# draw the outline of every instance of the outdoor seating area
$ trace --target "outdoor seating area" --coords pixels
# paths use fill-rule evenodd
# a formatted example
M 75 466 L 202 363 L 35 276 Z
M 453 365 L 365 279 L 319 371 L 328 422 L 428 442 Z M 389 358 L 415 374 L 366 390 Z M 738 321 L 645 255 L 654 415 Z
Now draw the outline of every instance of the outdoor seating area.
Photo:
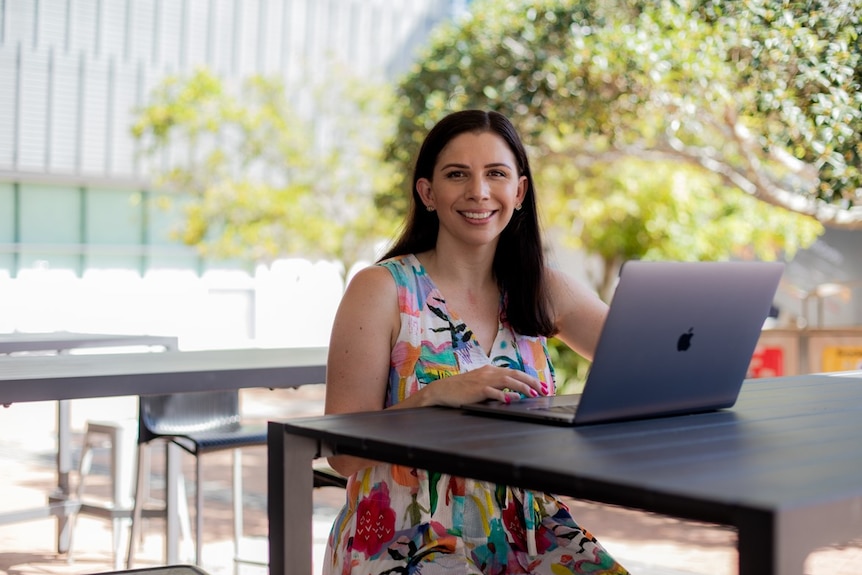
M 862 0 L 695 2 L 640 0 L 0 0 L 0 575 L 426 575 L 460 571 L 479 575 L 862 575 Z
M 244 449 L 241 471 L 243 490 L 243 534 L 239 555 L 235 553 L 233 531 L 233 504 L 230 497 L 234 476 L 233 462 L 229 451 L 208 454 L 201 468 L 205 494 L 202 564 L 209 575 L 239 573 L 267 573 L 265 490 L 266 448 L 262 445 Z M 0 568 L 0 572 L 80 574 L 102 572 L 125 571 L 126 546 L 130 539 L 130 508 L 120 515 L 121 560 L 119 568 L 114 550 L 116 536 L 110 515 L 92 512 L 78 515 L 73 523 L 72 553 L 57 552 L 56 517 L 47 517 L 0 525 Z M 5 470 L 0 481 L 4 494 L 0 517 L 20 511 L 21 507 L 43 508 L 56 487 L 53 444 L 55 439 L 52 423 L 57 405 L 51 402 L 13 404 L 0 419 L 0 452 Z M 264 428 L 267 417 L 294 417 L 318 414 L 322 411 L 322 387 L 313 385 L 306 388 L 278 390 L 258 389 L 241 392 L 243 411 L 250 421 Z M 165 519 L 163 514 L 152 515 L 140 523 L 133 571 L 179 563 L 195 564 L 195 539 L 187 528 L 180 528 L 174 540 L 177 555 L 170 564 L 166 559 Z M 83 504 L 92 508 L 111 505 L 113 498 L 111 449 L 105 445 L 92 449 L 92 457 Z M 115 397 L 74 401 L 75 422 L 93 420 L 109 413 L 129 413 L 136 400 L 131 397 Z M 184 508 L 172 512 L 195 520 L 193 488 L 196 464 L 193 457 L 183 455 L 179 461 L 181 475 L 189 479 L 179 499 Z M 321 507 L 320 521 L 316 529 L 322 539 L 343 496 L 340 486 L 318 490 Z M 152 450 L 150 496 L 153 500 L 165 500 L 165 451 L 163 446 Z M 75 464 L 84 438 L 77 430 L 71 434 Z M 78 484 L 77 472 L 69 477 L 73 488 Z
M 732 531 L 703 523 L 683 521 L 658 515 L 587 502 L 571 501 L 584 522 L 605 535 L 604 542 L 628 560 L 637 575 L 735 575 L 735 536 Z M 111 520 L 90 515 L 80 517 L 76 523 L 74 560 L 56 552 L 53 517 L 0 526 L 0 572 L 19 575 L 85 575 L 113 571 Z M 1 514 L 14 506 L 43 504 L 54 485 L 53 446 L 54 436 L 50 425 L 36 425 L 54 419 L 54 406 L 49 402 L 18 404 L 0 413 L 0 453 L 4 465 L 0 466 Z M 230 492 L 232 469 L 230 454 L 215 454 L 204 468 L 204 482 L 209 486 L 206 507 L 209 518 L 204 527 L 203 568 L 209 575 L 230 575 L 234 574 Z M 266 482 L 258 471 L 266 462 L 265 448 L 244 450 L 243 464 L 244 514 L 243 558 L 267 562 Z M 319 414 L 323 390 L 319 385 L 289 390 L 248 390 L 241 392 L 243 408 L 250 420 L 262 421 L 274 417 L 293 418 Z M 835 545 L 813 554 L 808 572 L 817 575 L 858 575 L 862 546 L 862 540 L 855 545 Z M 313 533 L 314 557 L 320 558 L 330 525 L 344 498 L 337 488 L 315 489 Z M 146 522 L 136 561 L 138 570 L 163 566 L 164 528 L 160 519 Z M 95 501 L 110 501 L 109 455 L 106 449 L 95 451 L 89 491 Z M 106 398 L 76 402 L 76 419 L 95 418 L 106 411 L 127 412 L 135 408 L 129 398 Z M 265 575 L 267 568 L 246 562 L 238 566 L 240 575 Z M 182 541 L 180 562 L 192 563 L 193 545 Z M 183 466 L 191 479 L 195 471 L 189 457 Z M 160 458 L 154 458 L 156 478 L 162 472 Z M 637 558 L 649 556 L 649 562 Z
M 325 349 L 262 350 L 251 349 L 186 352 L 176 351 L 176 340 L 171 338 L 58 332 L 54 334 L 10 334 L 2 339 L 2 403 L 7 404 L 57 399 L 56 434 L 56 486 L 45 509 L 17 510 L 0 516 L 0 523 L 14 523 L 43 515 L 57 516 L 56 549 L 63 554 L 72 551 L 73 530 L 78 516 L 92 511 L 111 518 L 114 528 L 114 568 L 119 568 L 123 563 L 116 520 L 124 517 L 133 520 L 127 562 L 130 568 L 134 560 L 135 534 L 139 533 L 145 494 L 151 468 L 148 444 L 159 438 L 166 438 L 164 514 L 165 520 L 165 564 L 177 562 L 178 520 L 185 516 L 185 495 L 177 450 L 180 445 L 196 456 L 205 451 L 218 451 L 266 443 L 265 427 L 260 422 L 255 430 L 241 426 L 238 390 L 248 387 L 295 387 L 323 383 Z M 70 400 L 93 397 L 139 396 L 137 483 L 132 498 L 134 508 L 118 509 L 83 506 L 73 497 L 71 451 Z M 203 496 L 200 457 L 195 457 L 196 464 L 196 542 L 201 541 Z M 241 496 L 235 505 L 235 542 L 241 532 Z M 109 353 L 113 350 L 126 350 L 133 345 L 160 349 L 156 354 L 147 349 L 130 353 Z M 131 471 L 112 464 L 114 480 Z M 112 485 L 113 505 L 122 500 L 118 485 Z M 75 350 L 85 348 L 104 352 L 72 356 Z M 117 458 L 124 445 L 111 444 L 111 456 Z M 86 436 L 80 447 L 80 454 L 90 456 L 83 444 L 91 445 Z M 194 562 L 200 564 L 200 545 L 196 543 Z M 237 458 L 235 485 L 242 485 Z M 76 469 L 88 469 L 92 464 L 82 461 Z

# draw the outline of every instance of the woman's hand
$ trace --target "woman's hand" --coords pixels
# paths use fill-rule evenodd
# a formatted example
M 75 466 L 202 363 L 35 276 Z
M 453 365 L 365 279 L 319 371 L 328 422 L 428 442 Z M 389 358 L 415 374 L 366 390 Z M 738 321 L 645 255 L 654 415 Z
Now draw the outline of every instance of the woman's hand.
M 471 371 L 433 381 L 418 392 L 398 405 L 414 403 L 410 399 L 414 398 L 419 401 L 412 405 L 403 405 L 403 407 L 438 405 L 454 407 L 486 400 L 495 400 L 507 403 L 518 400 L 523 396 L 534 397 L 548 394 L 550 390 L 547 384 L 523 372 L 508 368 L 488 365 Z

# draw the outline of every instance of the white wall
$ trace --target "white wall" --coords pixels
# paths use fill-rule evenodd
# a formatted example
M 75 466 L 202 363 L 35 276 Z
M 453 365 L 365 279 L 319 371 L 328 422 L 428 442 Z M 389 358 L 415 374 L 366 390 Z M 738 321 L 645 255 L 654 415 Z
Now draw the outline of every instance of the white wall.
M 333 319 L 344 288 L 340 265 L 331 262 L 290 259 L 259 267 L 253 275 L 236 271 L 207 272 L 201 278 L 189 271 L 173 270 L 151 271 L 143 277 L 129 270 L 90 270 L 79 278 L 70 270 L 24 269 L 14 280 L 0 270 L 0 332 L 34 332 L 57 331 L 172 335 L 179 337 L 181 349 L 220 348 L 250 346 L 274 347 L 327 346 Z

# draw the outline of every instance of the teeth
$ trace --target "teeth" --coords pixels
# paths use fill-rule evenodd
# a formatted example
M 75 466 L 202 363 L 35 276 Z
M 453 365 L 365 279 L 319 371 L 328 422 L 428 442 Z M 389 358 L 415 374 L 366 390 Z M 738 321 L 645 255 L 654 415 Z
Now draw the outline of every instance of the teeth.
M 491 216 L 492 212 L 490 210 L 485 212 L 463 212 L 464 217 L 471 219 L 484 219 Z

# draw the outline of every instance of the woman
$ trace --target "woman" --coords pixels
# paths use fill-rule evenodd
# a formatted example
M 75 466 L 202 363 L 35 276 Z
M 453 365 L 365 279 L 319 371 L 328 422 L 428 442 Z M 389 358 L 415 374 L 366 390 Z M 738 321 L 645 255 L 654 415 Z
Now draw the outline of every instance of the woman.
M 517 402 L 521 397 L 554 394 L 554 378 L 544 338 L 553 334 L 583 356 L 591 359 L 607 309 L 595 294 L 563 274 L 545 266 L 531 173 L 524 148 L 512 124 L 499 113 L 471 110 L 448 115 L 430 131 L 421 147 L 414 171 L 411 212 L 402 235 L 379 263 L 357 273 L 346 290 L 333 326 L 327 367 L 326 414 L 439 405 L 456 406 L 488 399 Z M 333 525 L 323 571 L 331 574 L 435 573 L 482 574 L 515 573 L 554 573 L 627 574 L 570 515 L 566 505 L 551 495 L 347 456 L 330 457 L 330 466 L 349 478 L 346 505 Z

